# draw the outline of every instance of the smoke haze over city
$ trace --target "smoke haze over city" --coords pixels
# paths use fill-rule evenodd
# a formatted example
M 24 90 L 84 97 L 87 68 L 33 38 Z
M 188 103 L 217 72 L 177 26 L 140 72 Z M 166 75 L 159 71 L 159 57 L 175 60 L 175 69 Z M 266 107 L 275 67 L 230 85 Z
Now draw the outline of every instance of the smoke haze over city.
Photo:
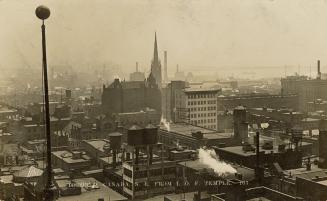
M 49 64 L 56 65 L 72 65 L 76 71 L 86 71 L 90 69 L 100 69 L 103 65 L 119 67 L 122 71 L 127 72 L 133 69 L 137 60 L 141 71 L 148 73 L 152 54 L 154 32 L 157 31 L 158 39 L 159 56 L 163 61 L 163 51 L 168 50 L 168 74 L 174 74 L 178 63 L 181 70 L 203 73 L 217 72 L 220 76 L 229 75 L 237 75 L 238 69 L 262 76 L 279 76 L 300 71 L 308 75 L 310 74 L 310 66 L 314 67 L 316 58 L 322 59 L 322 71 L 325 65 L 327 46 L 325 38 L 327 31 L 325 20 L 327 16 L 327 2 L 322 0 L 312 1 L 303 0 L 299 1 L 265 0 L 244 1 L 240 0 L 224 1 L 207 0 L 203 1 L 189 0 L 152 1 L 144 0 L 139 1 L 113 0 L 75 0 L 63 1 L 47 0 L 43 1 L 37 0 L 24 1 L 20 0 L 0 0 L 1 25 L 0 42 L 0 68 L 6 71 L 22 68 L 37 68 L 41 67 L 40 52 L 39 21 L 35 18 L 34 11 L 35 7 L 40 4 L 48 4 L 51 8 L 51 17 L 48 21 L 47 37 L 48 43 Z

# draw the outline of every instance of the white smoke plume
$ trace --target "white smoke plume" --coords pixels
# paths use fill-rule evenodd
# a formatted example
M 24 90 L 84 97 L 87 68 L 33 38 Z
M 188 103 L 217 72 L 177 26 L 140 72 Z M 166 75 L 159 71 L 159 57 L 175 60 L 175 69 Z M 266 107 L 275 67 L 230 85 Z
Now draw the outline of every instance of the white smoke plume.
M 198 151 L 199 161 L 204 164 L 208 166 L 209 168 L 213 169 L 215 173 L 219 175 L 219 176 L 229 174 L 233 174 L 237 172 L 235 168 L 234 168 L 230 165 L 222 161 L 220 161 L 214 150 L 210 149 L 208 149 L 200 148 Z
M 164 125 L 168 132 L 170 132 L 170 124 L 165 118 L 161 117 L 161 123 Z

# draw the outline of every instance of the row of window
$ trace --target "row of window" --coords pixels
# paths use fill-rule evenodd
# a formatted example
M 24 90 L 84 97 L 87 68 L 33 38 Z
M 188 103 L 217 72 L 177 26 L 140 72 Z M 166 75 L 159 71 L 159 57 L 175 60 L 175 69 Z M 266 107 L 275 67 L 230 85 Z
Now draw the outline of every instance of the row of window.
M 216 115 L 215 111 L 214 113 L 208 113 L 208 117 L 216 116 Z
M 197 120 L 191 120 L 190 123 L 194 125 L 204 124 L 209 123 L 216 123 L 216 119 L 201 119 Z
M 209 101 L 211 100 L 205 101 L 206 100 L 202 101 L 188 101 L 188 105 L 199 105 L 212 104 L 216 104 L 216 100 Z
M 208 100 L 207 103 L 210 104 L 216 104 L 217 103 L 216 100 Z
M 192 112 L 197 111 L 207 111 L 207 108 L 205 107 L 199 107 L 195 108 L 190 108 L 191 113 Z
M 192 94 L 188 95 L 189 100 L 190 99 L 203 98 L 215 98 L 215 95 L 217 94 Z
M 216 110 L 216 106 L 211 106 L 207 107 L 204 107 L 190 108 L 189 109 L 190 112 L 203 111 Z
M 193 118 L 207 117 L 208 116 L 209 117 L 213 117 L 211 116 L 215 117 L 216 113 L 200 113 L 196 114 L 190 114 L 190 116 L 188 117 Z
M 190 113 L 191 112 L 202 111 L 212 110 L 216 110 L 216 109 L 215 105 L 214 107 L 207 107 L 209 108 L 205 107 L 201 107 L 193 108 L 189 108 Z M 207 116 L 216 116 L 216 115 L 215 111 L 214 113 L 208 113 L 209 115 Z
M 208 106 L 208 110 L 216 110 L 216 106 L 210 106 L 209 108 Z
M 211 129 L 216 129 L 216 125 L 209 125 L 204 127 Z
M 147 171 L 146 170 L 144 171 L 135 171 L 134 174 L 134 178 L 145 178 L 149 175 L 147 175 Z M 158 169 L 153 169 L 149 171 L 150 176 L 158 176 L 162 175 L 162 169 L 160 168 Z M 175 169 L 174 167 L 170 167 L 168 168 L 164 168 L 164 173 L 165 175 L 169 174 L 173 174 L 175 173 Z M 129 170 L 125 168 L 124 169 L 124 174 L 129 177 L 132 178 L 132 172 Z

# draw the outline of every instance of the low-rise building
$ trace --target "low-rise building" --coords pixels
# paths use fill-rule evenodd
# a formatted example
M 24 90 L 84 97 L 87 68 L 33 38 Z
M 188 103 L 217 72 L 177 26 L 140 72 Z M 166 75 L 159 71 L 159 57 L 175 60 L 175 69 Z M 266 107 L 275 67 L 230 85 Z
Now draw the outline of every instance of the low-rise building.
M 75 151 L 69 152 L 71 151 L 67 151 L 63 150 L 65 151 L 56 151 L 52 152 L 53 159 L 53 163 L 54 167 L 57 167 L 62 169 L 66 171 L 72 171 L 70 170 L 80 171 L 85 170 L 90 168 L 91 164 L 91 158 L 83 152 Z
M 185 146 L 190 149 L 197 149 L 203 146 L 212 146 L 216 145 L 217 146 L 222 143 L 227 145 L 231 143 L 233 137 L 233 133 L 220 133 L 216 131 L 192 125 L 185 123 L 167 123 L 166 125 L 164 124 L 160 125 L 160 128 L 158 134 L 159 141 L 165 145 L 163 146 L 170 147 L 176 147 L 177 144 L 183 146 Z

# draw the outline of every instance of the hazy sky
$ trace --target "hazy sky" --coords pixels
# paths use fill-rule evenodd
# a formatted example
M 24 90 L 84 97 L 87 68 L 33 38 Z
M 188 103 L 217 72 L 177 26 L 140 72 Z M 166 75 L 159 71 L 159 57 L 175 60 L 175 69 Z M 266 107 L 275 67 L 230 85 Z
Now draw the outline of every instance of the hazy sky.
M 154 32 L 157 32 L 161 60 L 163 60 L 163 51 L 168 50 L 168 61 L 171 71 L 175 71 L 175 67 L 177 63 L 185 70 L 193 69 L 197 66 L 207 66 L 215 72 L 224 66 L 280 66 L 288 65 L 315 66 L 316 60 L 321 58 L 322 66 L 327 63 L 327 2 L 323 0 L 0 0 L 0 68 L 4 69 L 22 67 L 29 65 L 33 68 L 40 66 L 41 46 L 40 21 L 35 16 L 34 12 L 37 5 L 43 4 L 48 6 L 51 10 L 51 17 L 46 21 L 47 28 L 48 60 L 49 64 L 72 64 L 75 69 L 112 62 L 120 65 L 126 69 L 133 69 L 137 60 L 141 69 L 149 69 L 153 51 Z

